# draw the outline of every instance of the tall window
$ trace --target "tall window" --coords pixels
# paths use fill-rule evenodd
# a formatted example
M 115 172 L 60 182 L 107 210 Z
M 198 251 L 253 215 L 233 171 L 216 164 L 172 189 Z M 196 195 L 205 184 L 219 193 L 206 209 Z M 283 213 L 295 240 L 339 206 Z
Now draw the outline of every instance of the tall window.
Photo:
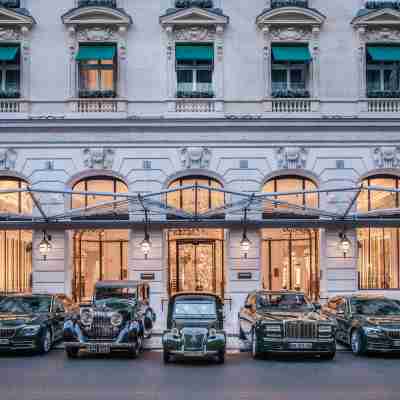
M 3 95 L 3 97 L 20 97 L 20 55 L 19 46 L 0 46 L 0 91 Z
M 284 97 L 288 96 L 299 97 L 309 97 L 308 88 L 309 63 L 311 60 L 311 56 L 307 45 L 298 46 L 290 45 L 272 45 L 272 66 L 271 71 L 272 97 Z
M 188 97 L 192 97 L 205 98 L 214 96 L 213 89 L 213 65 L 214 53 L 212 45 L 182 45 L 178 44 L 176 47 L 176 60 L 177 82 L 177 98 Z
M 358 230 L 358 240 L 359 252 L 358 257 L 359 289 L 400 289 L 400 228 L 363 228 Z M 360 196 L 358 202 L 358 212 L 365 212 L 382 209 L 392 209 L 400 207 L 400 198 L 399 193 L 395 193 L 379 191 L 363 191 Z M 363 182 L 365 186 L 377 186 L 389 188 L 400 188 L 400 178 L 389 176 L 375 176 L 367 179 Z
M 115 97 L 116 93 L 117 69 L 117 62 L 116 49 L 114 45 L 93 46 L 87 45 L 81 45 L 77 57 L 77 61 L 79 61 L 79 81 L 80 97 Z
M 0 231 L 0 292 L 20 292 L 29 290 L 31 282 L 32 260 L 32 232 L 20 230 L 16 231 Z M 0 193 L 0 219 L 2 216 L 17 215 L 30 216 L 32 213 L 32 201 L 29 193 Z M 2 178 L 0 181 L 0 190 L 19 190 L 27 187 L 27 183 L 17 178 Z
M 268 201 L 265 202 L 264 209 L 264 214 L 274 213 L 279 212 L 283 214 L 291 214 L 296 212 L 296 209 L 289 205 L 302 206 L 313 208 L 319 208 L 319 193 L 302 193 L 300 194 L 286 194 L 273 196 L 272 200 L 277 200 L 282 202 L 282 204 L 274 204 Z M 282 176 L 270 180 L 263 186 L 263 192 L 269 193 L 282 192 L 293 192 L 312 191 L 317 189 L 317 185 L 311 180 L 307 178 L 298 176 Z

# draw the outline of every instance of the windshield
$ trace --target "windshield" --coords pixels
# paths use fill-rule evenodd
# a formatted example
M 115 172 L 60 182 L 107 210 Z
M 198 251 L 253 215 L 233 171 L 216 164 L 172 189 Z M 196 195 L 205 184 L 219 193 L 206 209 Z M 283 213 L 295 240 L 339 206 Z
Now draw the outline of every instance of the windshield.
M 45 313 L 50 311 L 51 303 L 51 297 L 7 297 L 0 301 L 0 312 L 7 313 L 22 314 L 41 313 Z
M 292 311 L 296 312 L 303 311 L 311 311 L 315 309 L 312 304 L 308 302 L 304 295 L 300 294 L 277 294 L 263 293 L 258 296 L 257 301 L 257 309 L 264 311 Z
M 135 299 L 131 299 L 115 298 L 106 298 L 108 299 L 104 299 L 96 300 L 94 303 L 96 307 L 103 308 L 107 308 L 113 310 L 119 310 L 134 306 L 136 303 Z
M 174 318 L 185 318 L 189 317 L 200 318 L 216 318 L 216 306 L 215 302 L 184 301 L 186 302 L 176 302 L 174 309 Z
M 396 300 L 384 299 L 352 299 L 351 304 L 352 312 L 356 314 L 371 315 L 380 315 L 384 316 L 391 315 L 400 315 L 400 301 Z
M 137 294 L 137 292 L 136 288 L 98 288 L 97 287 L 95 296 L 96 300 L 101 299 L 119 298 L 126 299 L 135 299 Z

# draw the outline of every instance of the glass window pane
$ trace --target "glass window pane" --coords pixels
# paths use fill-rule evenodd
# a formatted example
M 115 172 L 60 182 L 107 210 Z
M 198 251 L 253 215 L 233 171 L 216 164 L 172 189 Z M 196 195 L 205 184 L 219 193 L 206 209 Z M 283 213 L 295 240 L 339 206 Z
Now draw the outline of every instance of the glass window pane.
M 22 214 L 26 215 L 30 215 L 32 214 L 33 204 L 32 198 L 30 194 L 28 193 L 21 193 L 21 210 Z M 21 189 L 26 189 L 28 186 L 28 184 L 24 182 L 21 182 Z
M 397 70 L 394 68 L 388 70 L 384 70 L 384 90 L 397 90 L 398 88 L 398 74 Z
M 198 70 L 197 72 L 196 70 L 197 78 L 197 90 L 201 92 L 210 92 L 212 89 L 212 71 L 204 70 Z
M 72 209 L 77 209 L 84 208 L 85 206 L 85 196 L 83 195 L 74 195 L 76 194 L 72 195 Z M 73 190 L 79 192 L 84 192 L 85 190 L 85 181 L 81 181 L 74 186 Z
M 6 72 L 6 82 L 5 87 L 6 91 L 18 91 L 20 86 L 19 80 L 20 74 L 19 75 L 19 70 L 9 70 L 7 71 Z
M 272 89 L 273 91 L 280 90 L 287 90 L 287 70 L 281 69 L 273 69 L 272 72 Z
M 370 91 L 377 91 L 382 90 L 381 86 L 380 77 L 380 71 L 378 70 L 367 70 L 367 90 Z
M 95 69 L 81 69 L 81 89 L 86 90 L 97 90 L 99 89 L 98 85 L 99 77 L 99 70 Z
M 371 205 L 371 210 L 380 209 L 396 208 L 396 194 L 390 192 L 380 191 L 373 190 L 375 191 L 370 191 Z M 389 188 L 396 188 L 396 182 L 394 178 L 375 178 L 370 180 L 370 186 L 377 186 Z
M 87 183 L 88 192 L 109 192 L 114 193 L 114 180 L 109 180 L 97 179 L 95 180 L 88 180 Z M 100 203 L 110 202 L 114 200 L 113 197 L 108 196 L 94 195 L 88 195 L 87 199 L 88 207 L 93 206 Z
M 290 72 L 290 83 L 291 89 L 305 89 L 305 83 L 303 70 L 299 69 L 292 69 Z
M 193 90 L 193 71 L 191 70 L 180 70 L 178 71 L 177 72 L 177 90 L 179 91 L 188 92 L 192 92 Z
M 4 193 L 0 195 L 0 213 L 19 213 L 19 193 Z M 15 189 L 19 189 L 19 181 L 17 180 L 0 179 L 0 190 Z
M 100 84 L 100 89 L 103 90 L 110 90 L 110 91 L 114 90 L 114 71 L 112 70 L 103 70 L 101 71 L 100 72 L 101 79 Z

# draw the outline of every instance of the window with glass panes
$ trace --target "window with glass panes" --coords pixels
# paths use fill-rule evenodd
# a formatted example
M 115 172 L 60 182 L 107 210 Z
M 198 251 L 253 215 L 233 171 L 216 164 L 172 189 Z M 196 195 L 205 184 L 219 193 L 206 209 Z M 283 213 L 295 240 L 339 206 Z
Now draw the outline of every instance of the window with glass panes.
M 13 59 L 4 60 L 0 60 L 0 92 L 20 92 L 20 53 L 21 52 L 17 51 Z
M 302 90 L 306 90 L 307 86 L 307 64 L 303 63 L 295 63 L 288 61 L 286 62 L 273 62 L 272 67 L 272 90 L 275 91 Z
M 397 62 L 377 62 L 369 61 L 367 65 L 367 89 L 369 92 L 374 91 L 399 91 L 399 84 L 400 64 Z

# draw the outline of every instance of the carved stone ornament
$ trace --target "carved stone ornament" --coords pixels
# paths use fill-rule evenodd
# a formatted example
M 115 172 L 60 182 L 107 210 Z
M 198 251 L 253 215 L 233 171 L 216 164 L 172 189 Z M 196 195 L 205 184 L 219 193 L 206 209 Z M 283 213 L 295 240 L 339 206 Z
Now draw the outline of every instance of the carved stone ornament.
M 77 31 L 77 39 L 80 41 L 99 41 L 116 40 L 120 39 L 115 28 L 110 27 L 104 28 L 106 27 L 91 27 L 93 28 L 88 28 Z
M 16 28 L 8 28 L 0 27 L 0 40 L 20 40 L 24 37 L 23 36 L 20 29 Z
M 276 150 L 276 155 L 279 168 L 286 169 L 292 169 L 305 168 L 306 165 L 308 152 L 306 148 L 302 147 L 281 147 Z
M 17 159 L 17 153 L 14 149 L 10 148 L 8 149 L 0 149 L 0 169 L 5 170 L 14 170 L 15 168 L 16 163 Z
M 208 148 L 202 147 L 187 147 L 180 150 L 181 162 L 183 167 L 189 169 L 204 168 L 208 168 L 210 164 L 211 158 L 211 152 Z
M 310 40 L 312 37 L 312 33 L 311 29 L 304 28 L 292 26 L 290 27 L 271 27 L 270 32 L 270 36 L 272 40 L 281 41 L 289 41 Z
M 99 148 L 93 149 L 87 148 L 83 150 L 84 164 L 86 168 L 95 169 L 111 169 L 114 163 L 115 151 L 109 148 Z
M 174 30 L 174 39 L 177 41 L 197 42 L 208 41 L 212 41 L 215 39 L 216 35 L 215 27 L 187 26 L 189 27 L 176 27 Z
M 373 157 L 375 164 L 376 168 L 400 168 L 400 146 L 390 146 L 386 147 L 382 146 L 383 147 L 376 147 L 373 151 Z
M 390 27 L 382 27 L 380 28 L 370 28 L 366 29 L 363 36 L 364 36 L 364 40 L 368 42 L 373 41 L 387 41 L 389 42 L 396 41 L 400 40 L 400 29 L 398 29 Z

